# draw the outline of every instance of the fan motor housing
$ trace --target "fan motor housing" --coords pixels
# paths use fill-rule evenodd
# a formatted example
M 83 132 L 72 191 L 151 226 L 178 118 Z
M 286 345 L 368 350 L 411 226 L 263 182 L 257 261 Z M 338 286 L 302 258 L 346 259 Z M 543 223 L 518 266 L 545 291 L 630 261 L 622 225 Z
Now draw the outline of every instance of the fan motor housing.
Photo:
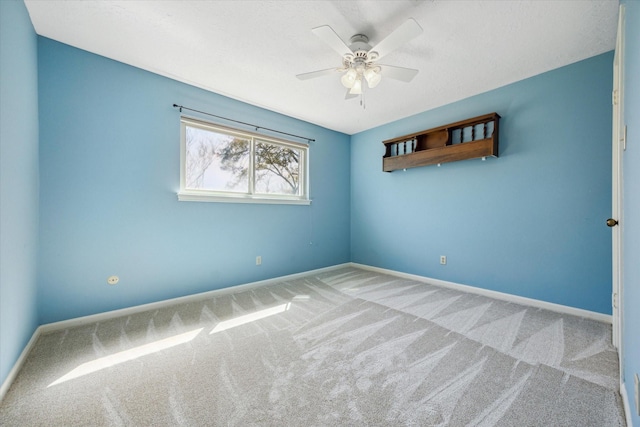
M 371 47 L 368 43 L 369 40 L 367 36 L 362 34 L 356 34 L 350 38 L 350 46 L 351 50 L 355 52 L 361 50 L 370 51 Z
M 353 53 L 353 55 L 345 54 L 343 64 L 347 67 L 356 67 L 359 65 L 365 65 L 371 61 L 375 60 L 376 53 L 369 54 L 372 47 L 368 44 L 369 40 L 367 36 L 362 34 L 356 34 L 350 38 L 350 49 Z

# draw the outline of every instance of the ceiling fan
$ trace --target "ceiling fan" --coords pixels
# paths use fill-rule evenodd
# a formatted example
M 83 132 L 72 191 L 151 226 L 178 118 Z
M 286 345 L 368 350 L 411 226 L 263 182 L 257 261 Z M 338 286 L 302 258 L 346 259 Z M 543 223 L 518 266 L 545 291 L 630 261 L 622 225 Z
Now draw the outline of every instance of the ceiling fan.
M 342 67 L 326 69 L 297 75 L 298 79 L 305 80 L 332 74 L 338 72 L 342 73 L 341 82 L 348 90 L 346 99 L 352 98 L 362 94 L 364 80 L 369 88 L 374 88 L 379 84 L 383 76 L 409 83 L 419 71 L 408 68 L 378 64 L 377 61 L 421 34 L 423 30 L 415 20 L 410 18 L 379 43 L 372 47 L 368 44 L 369 40 L 367 36 L 362 34 L 357 34 L 351 37 L 349 46 L 341 39 L 331 27 L 327 25 L 315 28 L 311 31 L 342 56 Z

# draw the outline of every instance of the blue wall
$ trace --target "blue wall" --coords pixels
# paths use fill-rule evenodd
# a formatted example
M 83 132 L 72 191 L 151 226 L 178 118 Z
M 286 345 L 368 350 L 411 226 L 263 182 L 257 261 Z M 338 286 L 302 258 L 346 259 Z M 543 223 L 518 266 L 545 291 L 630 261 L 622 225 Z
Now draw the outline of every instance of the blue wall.
M 0 237 L 0 384 L 4 381 L 37 326 L 36 279 L 38 232 L 38 104 L 37 81 L 37 39 L 23 1 L 0 1 Z
M 634 403 L 634 374 L 640 375 L 640 227 L 640 77 L 640 16 L 640 1 L 627 1 L 625 7 L 625 71 L 624 117 L 627 128 L 627 148 L 623 155 L 623 177 L 624 183 L 622 228 L 623 250 L 623 277 L 624 289 L 623 312 L 623 355 L 624 379 L 634 426 L 640 426 L 640 417 Z
M 47 323 L 309 270 L 348 262 L 350 242 L 349 169 L 349 136 L 252 106 L 40 37 L 39 49 L 41 216 L 41 237 L 39 270 L 40 322 Z M 176 194 L 179 187 L 179 111 L 171 107 L 174 103 L 316 139 L 310 149 L 310 193 L 313 203 L 308 206 L 178 202 Z M 118 274 L 121 282 L 115 286 L 107 285 L 106 278 Z M 262 266 L 256 266 L 254 258 L 262 255 Z
M 603 221 L 611 214 L 611 98 L 613 53 L 610 52 L 473 97 L 352 136 L 351 168 L 352 172 L 351 208 L 352 261 L 609 314 L 611 287 L 611 235 Z M 383 140 L 496 111 L 500 114 L 500 157 L 442 164 L 386 173 L 382 173 Z M 439 255 L 447 255 L 447 266 L 439 265 Z

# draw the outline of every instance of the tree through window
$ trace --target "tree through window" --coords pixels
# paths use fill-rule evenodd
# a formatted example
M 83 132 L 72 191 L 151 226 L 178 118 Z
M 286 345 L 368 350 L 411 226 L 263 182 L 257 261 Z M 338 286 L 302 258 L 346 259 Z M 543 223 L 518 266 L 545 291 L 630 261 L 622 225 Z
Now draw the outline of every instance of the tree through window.
M 305 179 L 306 175 L 306 163 L 308 147 L 306 145 L 273 139 L 219 127 L 203 122 L 182 118 L 182 136 L 181 195 L 221 197 L 252 199 L 267 199 L 277 202 L 295 200 L 308 202 Z

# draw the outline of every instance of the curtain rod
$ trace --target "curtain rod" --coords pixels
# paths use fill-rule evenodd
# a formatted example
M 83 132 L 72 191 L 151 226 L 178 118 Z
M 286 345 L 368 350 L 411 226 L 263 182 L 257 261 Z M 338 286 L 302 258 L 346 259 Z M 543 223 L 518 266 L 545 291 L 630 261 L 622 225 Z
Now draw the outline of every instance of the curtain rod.
M 194 109 L 182 106 L 182 105 L 173 104 L 173 108 L 179 108 L 181 113 L 183 109 L 214 117 L 252 127 L 257 131 L 261 129 L 281 134 L 306 140 L 309 142 L 315 142 L 315 139 L 310 138 L 297 135 L 276 130 L 244 122 L 235 120 Z

